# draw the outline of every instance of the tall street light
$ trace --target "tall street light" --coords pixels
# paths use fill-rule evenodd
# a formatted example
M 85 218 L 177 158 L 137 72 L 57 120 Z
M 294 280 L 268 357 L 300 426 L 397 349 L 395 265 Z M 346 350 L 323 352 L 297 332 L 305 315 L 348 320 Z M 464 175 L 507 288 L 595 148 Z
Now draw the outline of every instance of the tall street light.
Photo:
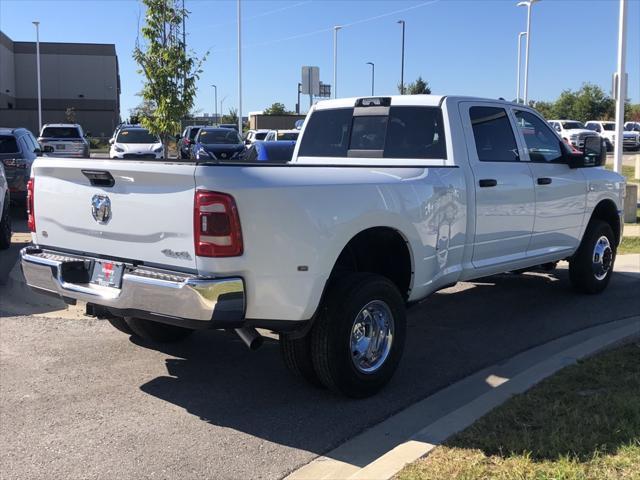
M 404 92 L 404 68 L 405 46 L 405 20 L 398 20 L 397 23 L 402 25 L 402 35 L 401 58 L 401 69 L 400 88 L 400 92 L 403 96 Z
M 374 96 L 374 92 L 375 72 L 375 64 L 372 62 L 366 62 L 366 64 L 371 66 L 372 67 L 371 74 L 371 95 Z
M 521 51 L 522 37 L 526 35 L 526 32 L 520 32 L 518 35 L 517 59 L 517 82 L 516 87 L 517 85 L 516 98 L 516 103 L 520 103 L 520 94 L 521 90 L 520 85 L 521 73 L 520 68 L 521 70 Z
M 41 93 L 41 80 L 40 57 L 39 32 L 39 21 L 34 21 L 32 22 L 35 26 L 36 30 L 36 52 L 37 74 L 37 88 L 38 110 L 38 118 L 39 132 L 42 128 L 42 116 Z
M 242 134 L 242 73 L 241 66 L 242 66 L 241 57 L 241 1 L 237 0 L 237 36 L 238 58 L 238 131 L 241 136 Z
M 524 85 L 523 99 L 523 103 L 526 105 L 528 102 L 528 81 L 529 59 L 530 40 L 531 22 L 531 13 L 533 4 L 540 0 L 526 0 L 518 3 L 517 6 L 527 6 L 527 24 L 526 37 L 525 60 Z
M 216 124 L 219 123 L 218 117 L 217 98 L 217 86 L 214 84 L 210 85 L 214 88 L 214 108 L 215 122 Z
M 340 26 L 334 26 L 333 29 L 333 58 L 334 62 L 333 63 L 333 97 L 337 99 L 337 35 L 338 31 L 343 27 Z

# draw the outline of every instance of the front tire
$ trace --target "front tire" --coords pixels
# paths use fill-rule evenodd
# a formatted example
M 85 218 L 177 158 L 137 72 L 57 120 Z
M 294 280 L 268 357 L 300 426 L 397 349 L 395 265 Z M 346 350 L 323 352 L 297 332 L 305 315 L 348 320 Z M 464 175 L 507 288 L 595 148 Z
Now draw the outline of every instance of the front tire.
M 406 330 L 406 315 L 404 301 L 396 286 L 384 276 L 368 273 L 352 273 L 335 281 L 329 288 L 326 299 L 311 332 L 311 351 L 314 370 L 323 384 L 335 392 L 354 398 L 363 398 L 375 394 L 389 382 L 399 363 L 403 352 Z
M 609 224 L 599 219 L 592 219 L 589 224 L 576 254 L 569 261 L 569 275 L 572 285 L 579 291 L 590 294 L 600 293 L 608 286 L 613 270 L 617 248 L 614 234 Z
M 0 250 L 4 250 L 9 248 L 11 244 L 11 240 L 12 232 L 9 199 L 8 195 L 5 199 L 2 212 L 0 212 Z
M 131 330 L 135 336 L 142 338 L 144 340 L 155 343 L 175 343 L 183 340 L 194 332 L 192 329 L 185 328 L 135 317 L 125 317 L 125 321 L 127 325 Z

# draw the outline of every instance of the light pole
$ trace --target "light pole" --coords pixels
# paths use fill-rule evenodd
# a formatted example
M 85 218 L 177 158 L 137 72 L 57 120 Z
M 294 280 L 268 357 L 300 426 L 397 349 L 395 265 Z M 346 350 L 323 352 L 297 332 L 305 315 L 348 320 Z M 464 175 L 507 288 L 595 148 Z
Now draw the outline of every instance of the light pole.
M 375 64 L 372 62 L 366 62 L 366 64 L 371 66 L 372 67 L 371 76 L 371 95 L 374 96 L 374 92 L 375 72 Z
M 619 15 L 618 49 L 617 56 L 617 70 L 615 78 L 616 101 L 615 132 L 614 157 L 614 171 L 620 173 L 622 169 L 624 112 L 626 96 L 626 82 L 627 78 L 626 71 L 626 12 L 627 0 L 620 0 Z M 636 163 L 636 173 L 638 172 Z
M 41 92 L 41 80 L 40 57 L 39 34 L 39 21 L 34 21 L 32 22 L 35 26 L 36 30 L 36 52 L 37 74 L 37 87 L 38 109 L 38 118 L 39 132 L 42 128 L 42 115 Z
M 526 0 L 518 3 L 517 6 L 527 6 L 527 24 L 526 37 L 525 60 L 524 85 L 523 99 L 523 103 L 526 105 L 528 101 L 528 81 L 529 59 L 530 40 L 531 22 L 531 13 L 533 4 L 540 0 Z
M 242 126 L 242 73 L 241 68 L 242 64 L 241 59 L 241 0 L 237 0 L 237 35 L 238 57 L 238 99 L 239 97 L 238 106 L 238 131 L 241 136 L 243 129 Z
M 221 121 L 224 115 L 223 104 L 225 100 L 228 96 L 229 95 L 225 95 L 220 102 L 220 109 Z
M 217 86 L 214 84 L 210 85 L 214 88 L 214 109 L 215 123 L 218 124 L 219 122 L 218 117 L 217 98 Z
M 516 103 L 520 103 L 520 82 L 521 74 L 520 70 L 521 66 L 521 43 L 522 37 L 526 35 L 526 32 L 520 32 L 518 35 L 517 61 L 517 84 L 516 99 Z
M 404 68 L 405 46 L 405 20 L 398 20 L 397 23 L 402 25 L 402 35 L 401 58 L 401 70 L 400 93 L 404 96 Z
M 333 26 L 333 45 L 334 49 L 333 54 L 334 58 L 333 71 L 333 97 L 337 99 L 337 41 L 338 39 L 337 35 L 338 31 L 343 27 L 340 26 Z

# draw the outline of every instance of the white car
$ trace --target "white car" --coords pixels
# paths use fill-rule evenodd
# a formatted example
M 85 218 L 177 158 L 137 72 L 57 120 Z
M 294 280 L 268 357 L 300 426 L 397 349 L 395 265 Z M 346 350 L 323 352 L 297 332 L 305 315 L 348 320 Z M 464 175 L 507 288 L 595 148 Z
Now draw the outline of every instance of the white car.
M 598 135 L 591 130 L 587 129 L 583 123 L 575 120 L 549 120 L 548 122 L 556 131 L 564 141 L 574 147 L 579 149 L 583 147 L 585 138 L 589 136 Z
M 44 149 L 46 155 L 50 154 L 59 157 L 86 158 L 90 158 L 90 145 L 80 124 L 70 124 L 60 123 L 58 124 L 45 124 L 42 128 L 37 141 Z M 51 147 L 49 149 L 44 147 Z
M 261 338 L 256 327 L 278 332 L 285 364 L 296 374 L 347 396 L 362 397 L 374 394 L 390 380 L 401 358 L 407 333 L 406 306 L 454 283 L 542 265 L 551 270 L 559 260 L 569 260 L 569 280 L 576 290 L 592 294 L 604 291 L 611 277 L 622 230 L 624 177 L 600 167 L 607 157 L 598 135 L 587 136 L 581 152 L 569 148 L 536 111 L 524 105 L 491 99 L 428 95 L 405 95 L 388 97 L 346 98 L 317 102 L 309 112 L 290 162 L 280 165 L 267 162 L 117 162 L 95 159 L 68 161 L 52 158 L 34 162 L 35 193 L 30 210 L 33 244 L 20 252 L 26 284 L 71 299 L 87 301 L 90 312 L 107 317 L 116 327 L 139 338 L 158 342 L 179 341 L 199 329 L 233 329 L 251 349 L 258 346 Z
M 586 123 L 586 128 L 590 129 L 600 134 L 607 144 L 607 149 L 612 150 L 615 143 L 615 130 L 616 124 L 612 121 L 590 121 Z M 623 132 L 623 149 L 629 149 L 636 150 L 640 148 L 640 132 L 627 129 L 627 125 L 631 122 L 626 123 Z
M 296 141 L 300 133 L 300 130 L 295 129 L 291 130 L 270 130 L 264 139 L 264 141 Z
M 0 250 L 10 248 L 12 231 L 11 227 L 10 206 L 10 194 L 7 180 L 6 178 L 3 164 L 0 161 Z
M 640 122 L 630 121 L 629 121 L 624 124 L 624 130 L 627 131 L 631 131 L 640 132 Z
M 124 127 L 117 132 L 117 136 L 109 141 L 110 145 L 109 157 L 112 159 L 162 159 L 165 157 L 163 144 L 158 136 L 150 133 L 147 129 L 140 127 Z
M 260 129 L 256 130 L 251 130 L 247 131 L 244 139 L 246 145 L 251 145 L 257 141 L 265 140 L 265 138 L 270 131 L 271 130 L 265 129 Z

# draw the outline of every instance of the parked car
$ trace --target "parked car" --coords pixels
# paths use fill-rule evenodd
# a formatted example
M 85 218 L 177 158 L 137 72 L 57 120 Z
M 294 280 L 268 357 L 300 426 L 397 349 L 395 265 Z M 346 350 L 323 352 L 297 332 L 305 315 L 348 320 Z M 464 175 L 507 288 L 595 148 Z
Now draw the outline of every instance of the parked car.
M 195 143 L 192 152 L 192 159 L 199 160 L 220 160 L 224 161 L 231 160 L 236 160 L 240 158 L 245 149 L 245 145 L 241 138 L 235 130 L 226 128 L 203 127 L 199 132 L 195 139 Z
M 250 145 L 254 144 L 255 142 L 264 140 L 269 131 L 268 129 L 259 129 L 257 130 L 248 130 L 244 137 L 245 141 L 245 144 Z
M 0 161 L 0 250 L 7 249 L 10 247 L 12 234 L 10 210 L 10 195 L 9 186 L 5 175 L 5 171 L 2 163 Z M 2 141 L 0 136 L 0 148 L 2 145 Z
M 290 140 L 296 141 L 300 133 L 300 130 L 295 129 L 293 130 L 270 130 L 264 139 L 266 141 L 292 141 Z
M 58 157 L 90 158 L 90 146 L 88 141 L 85 137 L 82 127 L 78 124 L 61 124 L 45 124 L 42 128 L 40 135 L 37 140 L 42 146 L 50 146 L 54 151 L 50 154 Z
M 290 162 L 285 165 L 233 163 L 135 163 L 119 164 L 96 159 L 67 162 L 57 159 L 35 160 L 30 215 L 33 244 L 20 252 L 26 284 L 67 298 L 87 301 L 90 313 L 107 317 L 117 328 L 149 341 L 180 341 L 198 329 L 234 329 L 250 348 L 257 348 L 261 338 L 256 327 L 278 332 L 284 361 L 291 370 L 311 382 L 352 397 L 370 396 L 387 384 L 400 362 L 407 333 L 406 306 L 450 285 L 508 271 L 547 266 L 568 259 L 570 281 L 577 290 L 592 294 L 604 291 L 610 281 L 621 234 L 625 177 L 602 168 L 606 155 L 598 135 L 586 136 L 580 153 L 574 153 L 536 111 L 526 106 L 499 100 L 451 96 L 419 95 L 369 98 L 346 98 L 318 102 L 310 110 Z
M 631 131 L 640 132 L 640 122 L 629 121 L 624 124 L 624 130 L 627 131 Z
M 178 145 L 179 154 L 181 159 L 187 159 L 191 158 L 191 151 L 193 146 L 195 142 L 195 138 L 198 133 L 200 129 L 204 127 L 203 125 L 192 125 L 186 127 L 180 136 L 178 140 Z
M 27 184 L 31 174 L 31 167 L 36 157 L 42 155 L 41 147 L 38 142 L 30 131 L 24 128 L 18 128 L 12 129 L 4 128 L 0 128 L 0 161 L 4 166 L 5 173 L 12 199 L 14 203 L 26 204 L 27 190 Z
M 216 127 L 221 128 L 232 129 L 238 131 L 238 125 L 236 124 L 220 124 Z
M 249 162 L 257 162 L 284 163 L 290 162 L 293 156 L 293 152 L 295 148 L 296 141 L 256 141 L 249 147 L 243 156 L 243 160 Z
M 549 120 L 548 122 L 556 131 L 564 141 L 570 145 L 579 149 L 584 146 L 584 142 L 586 137 L 598 135 L 591 130 L 586 129 L 584 124 L 581 122 L 573 120 Z
M 612 151 L 615 141 L 615 132 L 616 124 L 612 121 L 588 121 L 585 126 L 589 129 L 594 131 L 601 135 L 602 138 L 604 138 L 607 145 L 607 150 Z M 635 150 L 640 149 L 640 133 L 625 129 L 623 132 L 623 148 Z
M 163 145 L 160 138 L 156 135 L 150 133 L 147 129 L 140 127 L 124 127 L 118 133 L 116 138 L 109 141 L 110 145 L 109 157 L 112 159 L 161 159 L 165 158 Z

